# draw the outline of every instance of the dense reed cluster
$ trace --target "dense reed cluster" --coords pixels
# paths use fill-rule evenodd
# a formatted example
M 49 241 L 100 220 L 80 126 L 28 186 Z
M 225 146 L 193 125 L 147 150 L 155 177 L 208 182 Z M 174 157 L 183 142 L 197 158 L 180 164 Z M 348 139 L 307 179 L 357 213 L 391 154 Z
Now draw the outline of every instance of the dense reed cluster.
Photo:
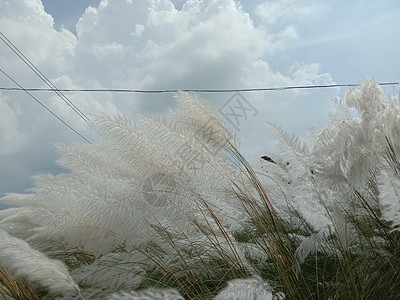
M 304 139 L 290 137 L 279 127 L 269 123 L 268 130 L 277 138 L 280 154 L 266 154 L 260 161 L 260 168 L 253 168 L 238 151 L 231 131 L 215 111 L 196 95 L 181 92 L 176 96 L 177 108 L 164 115 L 139 117 L 136 123 L 121 116 L 112 117 L 102 116 L 95 119 L 95 128 L 102 136 L 102 141 L 94 145 L 57 145 L 60 155 L 59 165 L 70 171 L 57 175 L 45 174 L 35 177 L 35 187 L 26 194 L 8 194 L 0 202 L 16 206 L 0 212 L 0 299 L 291 299 L 398 299 L 400 295 L 400 132 L 400 103 L 386 98 L 380 87 L 373 82 L 362 82 L 358 88 L 348 90 L 345 101 L 336 101 L 336 113 L 332 115 L 330 124 L 320 132 L 311 131 Z

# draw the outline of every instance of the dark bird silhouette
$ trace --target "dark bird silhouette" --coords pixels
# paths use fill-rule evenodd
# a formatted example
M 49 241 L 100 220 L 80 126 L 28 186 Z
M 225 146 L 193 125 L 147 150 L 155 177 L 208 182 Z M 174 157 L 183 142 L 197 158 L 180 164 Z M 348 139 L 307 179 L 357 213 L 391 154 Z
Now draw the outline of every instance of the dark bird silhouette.
M 271 158 L 267 156 L 261 156 L 261 159 L 263 159 L 269 162 L 276 164 L 276 162 Z

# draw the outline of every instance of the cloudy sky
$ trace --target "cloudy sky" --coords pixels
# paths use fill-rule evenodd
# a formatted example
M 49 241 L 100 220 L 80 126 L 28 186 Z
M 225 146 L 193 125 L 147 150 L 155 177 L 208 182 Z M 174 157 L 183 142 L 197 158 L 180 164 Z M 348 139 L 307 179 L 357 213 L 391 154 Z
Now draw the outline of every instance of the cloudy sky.
M 54 0 L 0 0 L 0 31 L 44 74 L 59 88 L 88 89 L 222 89 L 255 88 L 341 83 L 357 83 L 362 80 L 391 81 L 397 82 L 400 77 L 400 20 L 400 1 L 310 1 L 306 0 L 252 1 L 214 0 L 193 1 L 173 0 L 84 0 L 76 1 Z M 54 143 L 86 142 L 23 92 L 0 90 L 0 193 L 21 192 L 32 186 L 31 176 L 41 172 L 61 172 L 54 162 L 58 157 L 53 148 Z M 303 135 L 310 126 L 320 130 L 327 124 L 332 107 L 331 99 L 344 96 L 345 89 L 332 88 L 310 90 L 231 93 L 201 94 L 220 112 L 239 101 L 249 109 L 248 114 L 237 119 L 227 118 L 241 141 L 240 147 L 248 158 L 257 160 L 264 153 L 274 151 L 274 142 L 265 130 L 265 121 L 275 122 L 292 134 Z M 175 103 L 171 94 L 69 93 L 65 96 L 90 118 L 99 114 L 121 114 L 134 118 L 138 114 L 164 112 Z M 90 141 L 95 142 L 100 138 L 62 99 L 53 93 L 35 92 L 35 97 Z M 47 86 L 0 40 L 0 68 L 26 89 Z M 0 72 L 0 87 L 15 87 L 15 83 Z M 398 93 L 397 86 L 384 88 L 389 97 Z

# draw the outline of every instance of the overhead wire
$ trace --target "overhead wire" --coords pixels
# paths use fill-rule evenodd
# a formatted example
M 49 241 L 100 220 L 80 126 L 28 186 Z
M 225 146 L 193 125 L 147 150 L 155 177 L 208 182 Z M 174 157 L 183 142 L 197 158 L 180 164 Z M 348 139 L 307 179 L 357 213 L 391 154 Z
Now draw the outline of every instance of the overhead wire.
M 60 91 L 58 89 L 29 59 L 0 31 L 0 38 L 20 59 L 41 79 L 45 82 L 47 86 L 61 98 L 73 111 L 87 123 L 92 123 L 90 119 Z M 89 140 L 66 122 L 49 108 L 45 105 L 31 93 L 27 90 L 14 79 L 3 70 L 0 68 L 1 73 L 2 73 L 15 84 L 18 86 L 18 89 L 23 91 L 26 93 L 39 104 L 51 114 L 55 117 L 67 127 L 91 145 L 91 143 Z
M 355 87 L 359 85 L 358 83 L 349 83 L 345 84 L 337 84 L 315 85 L 289 86 L 274 87 L 258 88 L 250 88 L 228 89 L 167 89 L 151 90 L 129 89 L 63 89 L 58 89 L 59 91 L 66 92 L 99 92 L 122 93 L 141 93 L 145 94 L 158 93 L 170 93 L 185 92 L 208 93 L 219 93 L 242 92 L 274 91 L 296 90 L 301 89 L 316 89 L 325 88 L 348 87 Z M 50 92 L 54 89 L 39 88 L 25 88 L 25 90 L 35 92 Z M 0 90 L 12 91 L 16 91 L 21 90 L 20 88 L 10 87 L 0 87 Z M 400 84 L 397 82 L 382 82 L 377 84 L 381 86 L 396 85 Z
M 75 133 L 83 139 L 88 143 L 91 144 L 91 142 L 84 136 L 75 129 L 70 126 L 69 124 L 56 114 L 44 104 L 39 100 L 29 91 L 25 89 L 14 79 L 9 75 L 0 67 L 0 72 L 2 73 L 15 84 L 19 87 L 19 89 L 25 92 L 39 104 L 51 114 L 55 117 L 66 126 Z
M 86 122 L 91 123 L 91 120 L 75 105 L 63 94 L 61 90 L 60 90 L 41 72 L 11 41 L 0 31 L 0 39 L 19 57 L 35 74 L 43 80 L 50 89 L 48 89 L 54 92 L 80 117 Z M 26 90 L 23 87 L 22 90 Z

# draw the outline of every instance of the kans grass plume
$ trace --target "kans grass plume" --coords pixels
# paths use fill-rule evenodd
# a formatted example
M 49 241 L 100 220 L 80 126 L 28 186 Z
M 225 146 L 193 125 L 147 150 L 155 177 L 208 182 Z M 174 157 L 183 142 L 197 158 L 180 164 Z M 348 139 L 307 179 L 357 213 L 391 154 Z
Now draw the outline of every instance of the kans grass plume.
M 261 162 L 262 168 L 255 170 L 237 150 L 231 130 L 205 102 L 196 95 L 185 93 L 177 94 L 177 107 L 165 115 L 140 117 L 136 123 L 122 116 L 99 116 L 94 123 L 104 140 L 95 145 L 57 145 L 61 157 L 57 163 L 70 172 L 57 175 L 46 174 L 35 177 L 35 187 L 26 194 L 6 194 L 0 201 L 17 206 L 0 212 L 0 267 L 11 274 L 46 288 L 52 293 L 65 294 L 76 291 L 75 298 L 100 299 L 133 299 L 168 297 L 172 299 L 276 299 L 285 297 L 289 299 L 398 299 L 400 295 L 400 232 L 400 177 L 400 103 L 387 99 L 378 85 L 373 82 L 365 82 L 347 92 L 345 101 L 335 101 L 336 112 L 327 126 L 320 132 L 311 131 L 306 140 L 290 137 L 281 127 L 271 124 L 267 127 L 278 141 L 280 153 L 267 154 Z M 0 292 L 15 295 L 5 284 L 7 278 L 0 273 Z M 70 270 L 48 257 L 62 259 Z
M 48 289 L 51 294 L 59 294 L 63 295 L 68 294 L 79 294 L 79 288 L 70 275 L 64 263 L 48 258 L 42 253 L 33 249 L 25 241 L 11 236 L 3 230 L 0 230 L 0 265 L 13 275 L 15 277 L 22 277 L 28 281 L 39 285 Z

